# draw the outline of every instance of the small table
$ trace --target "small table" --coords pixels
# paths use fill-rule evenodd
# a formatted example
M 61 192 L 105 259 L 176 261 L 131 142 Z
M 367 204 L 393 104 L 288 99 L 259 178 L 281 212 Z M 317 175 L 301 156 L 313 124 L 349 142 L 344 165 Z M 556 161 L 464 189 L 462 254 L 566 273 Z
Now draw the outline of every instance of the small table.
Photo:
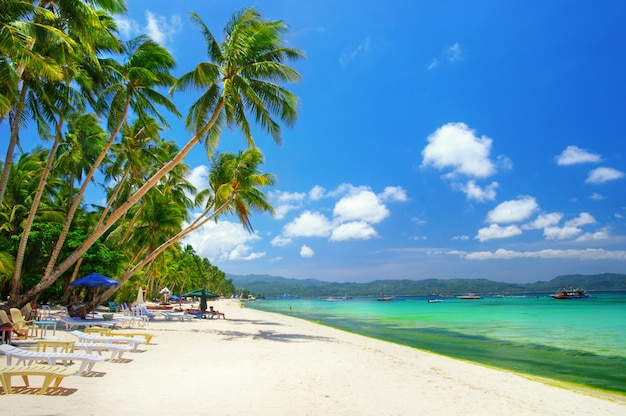
M 57 348 L 61 348 L 61 352 L 74 353 L 75 341 L 56 340 L 48 339 L 42 340 L 37 340 L 36 351 L 39 352 L 40 350 L 45 352 L 47 346 L 53 348 L 54 352 L 57 352 Z
M 45 335 L 48 327 L 52 327 L 54 336 L 56 333 L 56 321 L 36 321 L 32 322 L 33 326 L 32 327 L 35 333 L 37 332 L 40 327 L 41 329 L 41 337 L 43 338 Z

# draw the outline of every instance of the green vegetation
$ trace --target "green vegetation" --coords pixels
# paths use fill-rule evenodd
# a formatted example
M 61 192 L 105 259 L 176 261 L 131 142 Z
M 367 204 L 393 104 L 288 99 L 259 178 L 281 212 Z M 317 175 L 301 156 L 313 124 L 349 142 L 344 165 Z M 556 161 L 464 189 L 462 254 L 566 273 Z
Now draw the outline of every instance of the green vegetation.
M 341 283 L 325 282 L 313 279 L 301 280 L 265 275 L 248 275 L 244 276 L 228 275 L 238 289 L 243 288 L 259 297 L 276 297 L 286 293 L 303 297 L 318 297 L 350 295 L 355 296 L 372 296 L 379 295 L 384 286 L 384 294 L 395 295 L 424 295 L 449 293 L 454 294 L 460 294 L 469 292 L 502 294 L 510 293 L 552 292 L 564 285 L 584 288 L 589 291 L 626 290 L 626 275 L 606 273 L 592 276 L 578 275 L 570 275 L 560 276 L 547 282 L 539 282 L 524 284 L 512 284 L 482 279 L 437 279 L 415 280 L 379 280 L 367 283 Z
M 219 43 L 197 14 L 191 16 L 206 41 L 209 58 L 178 79 L 171 73 L 176 63 L 167 49 L 143 35 L 125 42 L 118 38 L 113 15 L 126 11 L 124 0 L 56 1 L 3 0 L 0 4 L 0 123 L 5 123 L 10 131 L 6 156 L 0 166 L 0 293 L 11 295 L 7 307 L 20 307 L 31 301 L 68 301 L 70 281 L 94 271 L 118 279 L 122 284 L 116 297 L 121 300 L 132 299 L 138 286 L 147 288 L 150 299 L 165 285 L 175 292 L 203 287 L 222 295 L 230 295 L 235 288 L 222 272 L 179 242 L 207 222 L 231 214 L 252 232 L 251 212 L 274 212 L 260 188 L 274 185 L 274 176 L 258 171 L 264 159 L 252 136 L 251 116 L 277 143 L 281 141 L 281 125 L 291 126 L 297 117 L 298 98 L 280 84 L 299 81 L 299 74 L 285 63 L 303 58 L 302 51 L 284 46 L 282 38 L 287 29 L 283 21 L 268 21 L 252 8 L 236 12 L 224 27 L 224 40 Z M 160 136 L 172 117 L 182 117 L 172 98 L 189 88 L 201 94 L 191 106 L 185 119 L 190 136 L 181 148 Z M 210 165 L 209 189 L 197 190 L 185 178 L 189 170 L 182 160 L 201 142 Z M 223 128 L 239 129 L 248 148 L 236 154 L 216 152 Z M 20 143 L 23 129 L 38 132 L 40 143 Z M 104 190 L 105 203 L 87 199 L 88 190 Z M 102 293 L 101 300 L 115 295 L 116 287 Z M 16 158 L 15 151 L 21 148 L 32 149 Z M 202 213 L 192 219 L 193 211 Z

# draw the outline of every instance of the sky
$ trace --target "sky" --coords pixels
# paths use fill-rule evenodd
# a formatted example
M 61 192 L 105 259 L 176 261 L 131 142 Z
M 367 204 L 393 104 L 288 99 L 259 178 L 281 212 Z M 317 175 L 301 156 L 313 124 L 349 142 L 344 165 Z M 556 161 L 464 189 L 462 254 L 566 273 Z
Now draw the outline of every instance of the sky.
M 231 217 L 210 224 L 184 241 L 228 274 L 263 274 L 341 282 L 367 282 L 380 279 L 477 278 L 520 283 L 548 280 L 566 274 L 626 273 L 626 151 L 624 122 L 626 118 L 626 4 L 618 0 L 596 2 L 561 0 L 547 1 L 352 1 L 180 1 L 127 0 L 128 13 L 116 19 L 123 37 L 130 38 L 144 33 L 170 50 L 177 61 L 176 76 L 209 59 L 200 33 L 188 16 L 196 11 L 219 41 L 223 39 L 222 29 L 234 11 L 253 5 L 268 20 L 284 20 L 290 27 L 285 43 L 304 51 L 307 58 L 292 65 L 303 76 L 300 83 L 288 86 L 300 99 L 299 118 L 293 127 L 284 129 L 281 146 L 258 129 L 254 139 L 266 158 L 260 170 L 277 175 L 276 185 L 265 192 L 277 215 L 252 214 L 252 235 Z M 200 189 L 206 188 L 207 158 L 199 145 L 185 161 L 191 168 L 189 179 Z M 237 152 L 246 146 L 239 132 L 224 132 L 218 151 Z M 190 138 L 181 121 L 170 116 L 171 129 L 162 134 L 182 145 Z M 198 95 L 193 90 L 173 97 L 183 115 Z

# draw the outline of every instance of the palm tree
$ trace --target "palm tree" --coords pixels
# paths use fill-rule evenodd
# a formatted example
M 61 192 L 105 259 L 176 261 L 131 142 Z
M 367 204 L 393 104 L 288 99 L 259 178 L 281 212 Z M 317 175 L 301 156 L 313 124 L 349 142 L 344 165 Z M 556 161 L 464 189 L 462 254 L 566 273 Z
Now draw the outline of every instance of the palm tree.
M 274 116 L 289 127 L 296 119 L 298 103 L 297 97 L 278 83 L 299 81 L 299 73 L 284 63 L 304 58 L 303 52 L 297 49 L 284 46 L 281 37 L 288 29 L 282 21 L 266 21 L 251 7 L 235 14 L 225 27 L 225 39 L 219 44 L 199 16 L 193 13 L 192 18 L 199 26 L 205 39 L 211 61 L 197 65 L 194 70 L 180 78 L 172 87 L 172 91 L 183 90 L 191 87 L 206 90 L 192 106 L 187 119 L 187 125 L 194 135 L 181 149 L 178 154 L 167 163 L 157 172 L 123 204 L 117 209 L 71 254 L 60 264 L 45 274 L 37 285 L 24 295 L 20 301 L 31 299 L 50 285 L 73 264 L 120 218 L 166 175 L 179 164 L 199 141 L 204 140 L 209 154 L 216 145 L 223 126 L 240 128 L 249 145 L 254 145 L 250 124 L 247 119 L 248 113 L 279 143 L 281 138 L 281 126 Z M 111 102 L 113 106 L 120 102 Z

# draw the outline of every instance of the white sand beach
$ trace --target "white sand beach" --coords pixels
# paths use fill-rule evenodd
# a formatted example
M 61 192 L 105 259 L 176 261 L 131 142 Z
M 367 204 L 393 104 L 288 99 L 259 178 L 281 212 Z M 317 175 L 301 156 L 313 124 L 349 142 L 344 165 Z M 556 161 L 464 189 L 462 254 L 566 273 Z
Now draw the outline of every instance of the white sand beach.
M 1 415 L 163 415 L 167 414 L 198 415 L 456 415 L 626 415 L 626 400 L 622 397 L 604 397 L 592 392 L 552 385 L 508 372 L 496 370 L 348 333 L 290 317 L 240 307 L 232 301 L 212 302 L 217 309 L 226 313 L 227 320 L 196 320 L 189 322 L 154 320 L 143 330 L 156 335 L 150 345 L 141 345 L 138 352 L 125 353 L 126 362 L 98 362 L 90 375 L 66 377 L 58 389 L 52 389 L 44 396 L 36 395 L 37 389 L 18 389 L 14 395 L 0 394 Z M 19 345 L 34 348 L 35 340 L 15 342 Z M 61 329 L 56 336 L 66 339 L 75 339 Z M 22 386 L 21 378 L 15 377 L 12 385 Z M 40 386 L 40 377 L 32 380 L 32 387 Z M 3 355 L 0 364 L 7 363 Z

